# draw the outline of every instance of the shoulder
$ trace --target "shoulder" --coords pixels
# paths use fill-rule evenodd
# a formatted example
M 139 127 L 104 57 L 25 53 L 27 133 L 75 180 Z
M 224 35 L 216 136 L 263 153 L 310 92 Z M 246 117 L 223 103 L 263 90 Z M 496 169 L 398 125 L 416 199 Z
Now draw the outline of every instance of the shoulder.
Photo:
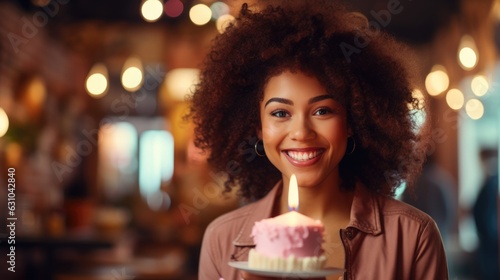
M 249 220 L 251 220 L 251 215 L 257 207 L 256 203 L 252 203 L 227 213 L 217 218 L 210 223 L 206 229 L 203 238 L 200 259 L 200 269 L 207 270 L 216 269 L 220 272 L 223 269 L 221 265 L 221 260 L 229 260 L 235 240 L 245 231 L 244 229 L 249 227 Z
M 413 248 L 418 256 L 429 254 L 436 254 L 444 257 L 442 240 L 440 232 L 435 221 L 429 215 L 418 209 L 410 205 L 396 199 L 387 197 L 379 197 L 378 199 L 383 225 L 383 230 L 388 237 L 393 238 L 399 238 L 400 234 L 407 241 L 412 240 L 406 245 L 413 244 L 407 248 Z
M 435 224 L 434 220 L 426 213 L 406 203 L 396 199 L 389 197 L 378 195 L 377 199 L 380 209 L 380 211 L 384 219 L 397 219 L 403 222 L 420 225 L 425 227 L 430 224 Z

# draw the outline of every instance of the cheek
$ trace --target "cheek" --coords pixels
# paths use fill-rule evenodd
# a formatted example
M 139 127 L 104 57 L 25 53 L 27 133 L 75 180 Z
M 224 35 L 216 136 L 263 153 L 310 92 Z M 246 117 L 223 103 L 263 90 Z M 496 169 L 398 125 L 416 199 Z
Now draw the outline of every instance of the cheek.
M 347 125 L 343 122 L 339 121 L 341 122 L 337 122 L 330 124 L 329 129 L 325 129 L 322 131 L 329 131 L 329 133 L 324 136 L 329 139 L 331 143 L 336 143 L 341 144 L 341 143 L 345 145 L 347 142 L 348 135 L 348 130 Z
M 263 127 L 262 130 L 262 137 L 264 144 L 267 149 L 269 149 L 278 144 L 280 136 L 281 133 L 277 129 L 270 127 Z
M 274 138 L 279 138 L 283 134 L 284 128 L 284 127 L 275 123 L 268 121 L 264 120 L 262 120 L 262 124 L 261 128 L 263 140 L 266 142 L 272 141 L 276 139 Z

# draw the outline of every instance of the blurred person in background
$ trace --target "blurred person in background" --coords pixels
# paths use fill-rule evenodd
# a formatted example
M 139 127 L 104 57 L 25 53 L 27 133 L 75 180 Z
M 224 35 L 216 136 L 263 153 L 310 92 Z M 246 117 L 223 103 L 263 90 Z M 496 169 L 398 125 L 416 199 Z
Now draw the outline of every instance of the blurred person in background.
M 430 158 L 425 164 L 421 174 L 416 181 L 415 188 L 408 190 L 403 193 L 402 200 L 403 201 L 421 210 L 431 216 L 436 222 L 439 229 L 445 246 L 453 224 L 457 211 L 457 206 L 455 202 L 455 194 L 453 190 L 457 189 L 456 184 L 451 176 L 441 167 Z
M 486 149 L 481 151 L 480 155 L 485 172 L 485 180 L 480 190 L 473 208 L 473 214 L 476 224 L 479 241 L 478 256 L 479 254 L 478 263 L 480 275 L 480 279 L 500 280 L 499 240 L 498 206 L 499 196 L 498 156 L 498 151 Z

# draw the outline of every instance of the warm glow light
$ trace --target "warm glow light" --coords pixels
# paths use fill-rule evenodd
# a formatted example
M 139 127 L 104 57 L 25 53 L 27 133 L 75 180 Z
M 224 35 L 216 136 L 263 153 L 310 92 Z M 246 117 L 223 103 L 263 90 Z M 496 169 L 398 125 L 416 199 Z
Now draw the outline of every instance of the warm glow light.
M 99 63 L 99 64 L 94 65 L 90 71 L 86 81 L 86 87 L 87 91 L 91 96 L 96 97 L 102 97 L 106 93 L 108 89 L 107 70 L 104 64 Z
M 482 96 L 483 96 L 488 92 L 489 88 L 489 84 L 485 76 L 481 75 L 478 75 L 474 77 L 471 82 L 471 88 L 474 94 L 479 97 Z
M 432 96 L 436 96 L 443 92 L 448 88 L 449 84 L 449 78 L 447 74 L 446 70 L 443 66 L 439 65 L 435 65 L 427 76 L 425 80 L 425 86 L 428 93 Z
M 137 90 L 142 86 L 143 80 L 142 63 L 138 58 L 132 57 L 125 62 L 122 73 L 121 80 L 123 86 L 127 91 L 133 92 Z
M 425 98 L 421 90 L 416 88 L 412 91 L 412 97 L 418 100 L 418 105 L 416 104 L 409 103 L 408 106 L 408 110 L 409 108 L 411 114 L 410 115 L 415 125 L 415 131 L 419 131 L 425 122 L 426 120 L 426 111 L 424 110 L 425 106 Z
M 474 68 L 477 63 L 477 57 L 476 52 L 472 49 L 468 47 L 464 47 L 466 48 L 462 48 L 459 52 L 459 59 L 462 66 L 467 70 Z
M 418 103 L 418 107 L 414 107 L 414 104 L 408 104 L 409 111 L 410 110 L 419 110 L 423 109 L 425 101 L 425 98 L 421 90 L 416 88 L 412 92 L 412 97 L 418 100 L 419 104 Z
M 169 97 L 179 101 L 185 101 L 185 97 L 193 92 L 194 85 L 198 83 L 199 75 L 199 70 L 190 68 L 176 68 L 178 69 L 173 69 L 167 72 L 164 82 L 165 83 L 166 91 Z
M 220 33 L 223 33 L 225 30 L 234 19 L 235 19 L 234 16 L 233 16 L 229 14 L 228 14 L 220 16 L 216 21 L 216 25 L 217 29 Z
M 122 79 L 122 84 L 124 88 L 130 91 L 135 91 L 140 88 L 142 81 L 142 72 L 139 68 L 135 67 L 129 67 L 123 72 Z
M 461 67 L 465 70 L 470 70 L 474 68 L 477 64 L 478 60 L 478 54 L 476 46 L 474 40 L 471 36 L 467 35 L 464 35 L 461 39 L 459 47 L 458 56 L 459 63 Z
M 467 115 L 472 119 L 476 120 L 481 118 L 483 116 L 484 112 L 484 107 L 482 103 L 477 99 L 472 99 L 467 102 L 465 107 Z
M 7 115 L 5 111 L 1 108 L 0 109 L 0 137 L 3 137 L 6 133 L 8 131 L 9 125 L 9 120 Z
M 161 1 L 157 0 L 148 0 L 144 1 L 141 8 L 141 12 L 142 16 L 146 21 L 150 22 L 154 22 L 158 20 L 161 16 L 163 12 L 163 5 Z
M 210 8 L 207 6 L 203 4 L 197 4 L 190 9 L 189 16 L 192 22 L 197 25 L 203 25 L 209 22 L 212 16 L 212 12 Z
M 447 92 L 446 97 L 446 101 L 449 107 L 454 110 L 458 110 L 462 108 L 464 103 L 464 95 L 460 90 L 456 89 L 451 89 Z
M 295 174 L 292 174 L 290 180 L 289 184 L 288 197 L 288 205 L 290 210 L 292 210 L 297 211 L 299 206 L 298 186 L 297 181 Z

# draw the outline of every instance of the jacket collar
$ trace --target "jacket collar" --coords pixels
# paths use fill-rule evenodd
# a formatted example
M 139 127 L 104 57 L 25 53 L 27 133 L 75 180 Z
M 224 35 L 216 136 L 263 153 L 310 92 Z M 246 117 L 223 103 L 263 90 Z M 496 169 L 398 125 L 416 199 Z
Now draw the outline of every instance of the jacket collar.
M 381 217 L 380 209 L 378 203 L 377 195 L 360 184 L 356 184 L 355 194 L 353 200 L 351 207 L 350 222 L 348 226 L 354 227 L 366 233 L 374 235 L 378 235 L 382 232 L 381 223 Z
M 368 234 L 377 235 L 382 232 L 380 217 L 380 211 L 376 197 L 376 194 L 373 193 L 360 184 L 357 184 L 351 208 L 350 221 L 348 227 L 354 227 Z M 265 197 L 255 202 L 247 221 L 236 237 L 233 241 L 233 245 L 238 246 L 256 246 L 250 233 L 255 222 L 272 217 L 272 210 L 275 202 L 282 190 L 282 181 L 279 181 Z

